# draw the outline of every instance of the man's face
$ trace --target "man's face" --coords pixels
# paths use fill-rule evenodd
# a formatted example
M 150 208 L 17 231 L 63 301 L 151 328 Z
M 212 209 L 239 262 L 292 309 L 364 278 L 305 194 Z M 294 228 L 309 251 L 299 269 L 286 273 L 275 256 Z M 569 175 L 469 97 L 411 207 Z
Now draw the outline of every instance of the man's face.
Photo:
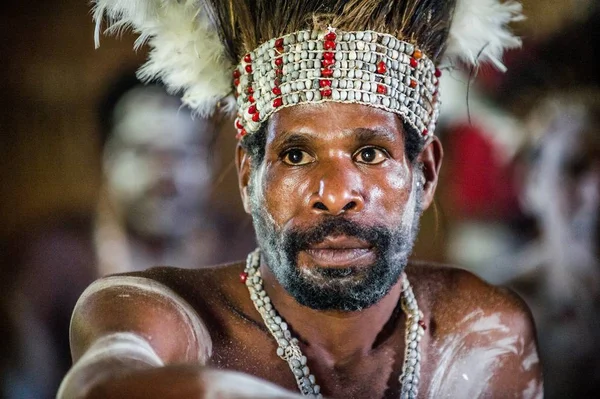
M 367 106 L 352 104 L 327 103 L 286 108 L 273 115 L 269 120 L 264 163 L 253 166 L 248 189 L 248 206 L 252 214 L 259 244 L 267 264 L 282 286 L 300 303 L 315 309 L 353 311 L 368 307 L 379 301 L 397 281 L 405 266 L 417 232 L 421 206 L 421 196 L 416 177 L 420 177 L 406 158 L 402 123 L 396 115 Z
M 188 110 L 181 109 L 178 101 L 155 88 L 137 88 L 124 97 L 118 105 L 114 129 L 105 149 L 104 158 L 104 167 L 111 196 L 121 210 L 128 227 L 140 235 L 156 238 L 177 237 L 184 235 L 196 226 L 199 221 L 212 173 L 209 165 L 203 136 L 210 133 L 205 130 L 213 128 L 204 120 L 193 120 Z
M 552 127 L 556 130 L 547 134 L 540 149 L 538 163 L 535 168 L 536 178 L 532 189 L 538 192 L 539 197 L 538 212 L 547 228 L 554 230 L 552 234 L 560 233 L 569 240 L 571 249 L 583 250 L 597 257 L 599 249 L 598 239 L 600 238 L 600 137 L 597 126 L 590 123 L 582 116 L 575 118 L 568 113 L 563 118 L 558 117 Z

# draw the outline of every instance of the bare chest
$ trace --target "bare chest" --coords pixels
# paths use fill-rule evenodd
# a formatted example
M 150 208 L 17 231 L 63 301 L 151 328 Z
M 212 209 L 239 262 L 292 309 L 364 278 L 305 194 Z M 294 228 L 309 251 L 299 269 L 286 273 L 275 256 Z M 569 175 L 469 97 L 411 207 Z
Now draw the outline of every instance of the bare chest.
M 308 345 L 301 344 L 302 353 L 307 357 L 307 365 L 321 389 L 322 394 L 328 398 L 383 398 L 398 398 L 400 390 L 399 378 L 402 370 L 403 352 L 401 347 L 399 351 L 391 345 L 386 345 L 376 349 L 367 355 L 358 357 L 343 364 L 331 364 Z M 240 371 L 272 382 L 293 392 L 299 392 L 291 367 L 276 354 L 277 346 L 273 338 L 260 328 L 247 326 L 247 328 L 232 336 L 222 337 L 213 341 L 213 355 L 209 365 L 216 368 Z

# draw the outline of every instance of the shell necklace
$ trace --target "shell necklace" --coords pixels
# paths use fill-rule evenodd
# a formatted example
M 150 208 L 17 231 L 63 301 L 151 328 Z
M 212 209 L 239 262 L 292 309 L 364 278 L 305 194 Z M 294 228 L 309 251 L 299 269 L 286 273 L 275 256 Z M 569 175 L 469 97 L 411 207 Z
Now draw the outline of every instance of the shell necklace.
M 245 271 L 240 276 L 241 282 L 246 284 L 253 304 L 261 316 L 267 328 L 278 344 L 277 355 L 287 362 L 296 380 L 299 389 L 302 395 L 319 399 L 323 398 L 314 376 L 307 365 L 307 357 L 301 352 L 298 339 L 292 336 L 287 324 L 275 309 L 263 286 L 263 280 L 259 271 L 260 261 L 260 252 L 258 248 L 248 255 Z M 402 282 L 401 307 L 406 316 L 405 345 L 404 361 L 400 378 L 401 388 L 400 399 L 409 399 L 417 397 L 420 374 L 420 366 L 421 356 L 419 343 L 423 337 L 426 326 L 423 320 L 423 313 L 419 310 L 416 299 L 404 271 L 401 276 Z

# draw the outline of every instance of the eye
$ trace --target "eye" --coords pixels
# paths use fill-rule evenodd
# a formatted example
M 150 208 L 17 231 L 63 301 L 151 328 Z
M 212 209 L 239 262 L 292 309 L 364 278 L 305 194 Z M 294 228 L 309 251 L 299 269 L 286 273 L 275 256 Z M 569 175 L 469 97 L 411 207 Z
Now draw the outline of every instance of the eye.
M 312 162 L 316 159 L 306 152 L 299 149 L 292 149 L 283 153 L 282 161 L 287 164 L 295 166 L 304 165 Z
M 354 157 L 353 157 L 355 161 L 361 163 L 374 165 L 379 164 L 385 161 L 388 157 L 387 153 L 382 150 L 375 147 L 364 147 L 355 153 Z

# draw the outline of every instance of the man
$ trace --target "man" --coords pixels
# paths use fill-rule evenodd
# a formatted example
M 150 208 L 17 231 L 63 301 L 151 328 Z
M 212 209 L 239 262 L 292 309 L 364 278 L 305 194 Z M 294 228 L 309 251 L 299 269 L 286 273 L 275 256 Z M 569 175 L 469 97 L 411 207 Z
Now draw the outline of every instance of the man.
M 600 136 L 597 128 L 600 117 L 599 90 L 587 88 L 568 93 L 555 94 L 529 117 L 535 137 L 523 196 L 527 211 L 536 218 L 540 232 L 539 237 L 514 256 L 512 262 L 519 267 L 519 273 L 507 284 L 519 292 L 531 308 L 539 331 L 540 354 L 544 362 L 546 373 L 546 397 L 555 398 L 568 396 L 585 397 L 593 396 L 598 391 L 600 378 L 600 326 L 599 322 L 600 276 L 599 254 L 600 208 Z
M 145 86 L 132 75 L 126 74 L 114 85 L 101 107 L 103 187 L 95 228 L 95 236 L 100 276 L 121 272 L 140 271 L 158 264 L 176 264 L 182 267 L 192 268 L 234 260 L 251 249 L 252 239 L 237 239 L 237 245 L 225 244 L 227 239 L 238 236 L 227 218 L 208 212 L 216 159 L 209 151 L 218 127 L 213 119 L 192 117 L 190 109 L 183 106 L 180 99 L 167 93 L 164 87 L 155 83 Z
M 383 398 L 388 397 L 541 397 L 541 378 L 533 327 L 527 308 L 513 295 L 490 286 L 465 271 L 419 264 L 406 265 L 418 228 L 419 215 L 432 203 L 442 157 L 440 141 L 432 135 L 438 113 L 437 86 L 440 73 L 435 67 L 446 44 L 450 21 L 461 27 L 476 14 L 489 17 L 470 45 L 495 51 L 446 49 L 446 55 L 473 61 L 476 53 L 495 62 L 504 45 L 517 44 L 503 26 L 520 12 L 518 4 L 467 4 L 435 1 L 307 1 L 295 4 L 272 2 L 138 2 L 134 5 L 102 0 L 95 12 L 100 19 L 105 12 L 118 27 L 128 23 L 151 40 L 151 60 L 140 72 L 146 76 L 161 75 L 171 86 L 185 88 L 184 100 L 203 113 L 221 104 L 234 83 L 239 143 L 236 154 L 240 189 L 245 209 L 252 215 L 259 247 L 245 262 L 195 271 L 161 268 L 126 276 L 112 276 L 95 283 L 82 295 L 73 316 L 71 341 L 75 365 L 63 382 L 59 397 L 255 397 L 296 397 L 293 390 L 309 397 Z M 449 35 L 464 47 L 468 32 L 455 31 Z M 233 78 L 222 74 L 233 69 Z

